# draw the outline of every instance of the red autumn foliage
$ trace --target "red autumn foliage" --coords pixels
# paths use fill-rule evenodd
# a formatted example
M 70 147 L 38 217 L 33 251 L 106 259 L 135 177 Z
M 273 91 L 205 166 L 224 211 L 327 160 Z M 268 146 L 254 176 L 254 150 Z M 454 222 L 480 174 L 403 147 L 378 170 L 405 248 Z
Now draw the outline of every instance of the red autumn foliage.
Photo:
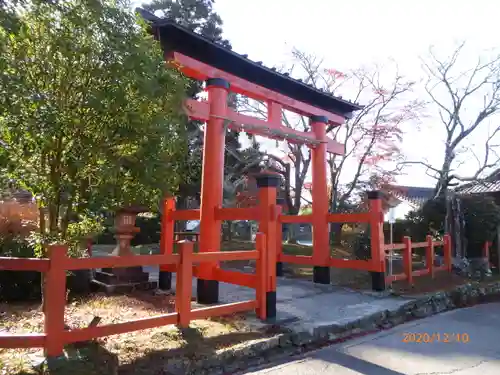
M 0 201 L 0 237 L 6 238 L 7 237 L 26 237 L 33 231 L 37 229 L 39 216 L 39 212 L 36 204 L 30 202 L 28 203 L 23 203 L 14 200 L 10 201 Z

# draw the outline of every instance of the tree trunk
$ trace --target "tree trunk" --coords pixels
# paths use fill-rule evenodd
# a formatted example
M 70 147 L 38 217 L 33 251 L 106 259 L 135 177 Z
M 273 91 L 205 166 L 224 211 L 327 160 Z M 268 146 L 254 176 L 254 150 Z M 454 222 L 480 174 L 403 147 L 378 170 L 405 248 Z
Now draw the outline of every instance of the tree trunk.
M 73 196 L 71 196 L 67 204 L 66 212 L 65 212 L 64 216 L 61 220 L 61 232 L 64 239 L 67 235 L 67 231 L 70 220 L 73 213 Z
M 39 232 L 41 235 L 45 234 L 46 230 L 46 222 L 44 209 L 41 206 L 39 209 Z
M 438 181 L 436 185 L 435 193 L 435 197 L 442 196 L 447 196 L 447 194 L 451 164 L 453 160 L 453 149 L 446 145 L 445 159 L 441 168 Z
M 287 243 L 294 244 L 296 243 L 296 232 L 297 224 L 291 223 L 289 223 L 287 229 Z
M 186 197 L 178 196 L 176 200 L 176 210 L 182 210 L 186 208 L 187 204 L 187 199 Z M 186 230 L 186 221 L 176 221 L 175 224 L 175 231 L 180 232 L 185 232 Z
M 223 240 L 226 241 L 232 241 L 232 233 L 233 221 L 226 221 L 226 225 L 222 225 L 223 235 Z
M 49 233 L 52 234 L 56 234 L 57 232 L 57 221 L 58 211 L 57 207 L 54 203 L 50 203 L 49 206 Z
M 465 225 L 462 212 L 460 199 L 454 195 L 450 195 L 446 194 L 446 208 L 445 231 L 451 235 L 452 241 L 452 256 L 454 264 L 460 264 L 466 255 L 464 250 L 465 248 L 465 240 L 464 233 Z
M 341 223 L 332 223 L 331 227 L 330 236 L 331 244 L 337 245 L 341 245 L 342 229 L 343 224 Z

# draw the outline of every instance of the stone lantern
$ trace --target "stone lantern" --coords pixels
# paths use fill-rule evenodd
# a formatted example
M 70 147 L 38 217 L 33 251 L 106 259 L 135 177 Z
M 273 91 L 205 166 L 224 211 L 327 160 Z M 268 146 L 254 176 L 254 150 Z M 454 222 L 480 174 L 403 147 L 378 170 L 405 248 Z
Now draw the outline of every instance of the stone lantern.
M 111 255 L 118 256 L 133 255 L 130 244 L 135 235 L 140 232 L 139 228 L 135 226 L 136 217 L 140 213 L 145 211 L 142 207 L 130 206 L 117 210 L 116 214 L 114 231 L 117 244 Z
M 149 281 L 149 274 L 143 271 L 142 265 L 134 267 L 106 268 L 96 272 L 94 281 L 109 293 L 116 292 L 128 292 L 135 289 L 147 290 L 156 288 L 156 284 Z M 131 241 L 140 230 L 135 224 L 136 218 L 139 213 L 146 211 L 145 208 L 138 206 L 128 206 L 117 210 L 116 215 L 114 232 L 117 244 L 110 256 L 132 256 L 134 255 L 131 249 Z

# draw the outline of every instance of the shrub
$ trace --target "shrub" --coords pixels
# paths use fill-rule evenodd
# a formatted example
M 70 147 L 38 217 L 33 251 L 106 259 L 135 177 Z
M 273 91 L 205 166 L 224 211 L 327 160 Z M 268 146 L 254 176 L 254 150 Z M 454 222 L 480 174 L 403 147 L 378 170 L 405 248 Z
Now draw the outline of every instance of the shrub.
M 161 222 L 161 216 L 156 214 L 150 214 L 148 215 L 139 215 L 136 220 L 136 227 L 140 228 L 140 232 L 136 234 L 131 243 L 133 245 L 142 245 L 158 243 L 160 242 Z
M 33 231 L 37 229 L 38 224 L 39 212 L 35 203 L 21 203 L 13 200 L 11 201 L 4 201 L 0 202 L 0 238 L 16 238 L 18 237 L 25 238 Z
M 359 232 L 359 233 L 355 238 L 355 240 L 353 244 L 354 252 L 356 259 L 365 260 L 371 260 L 371 234 L 369 228 L 367 228 Z
M 38 217 L 38 210 L 35 204 L 24 204 L 14 201 L 0 202 L 0 257 L 39 257 L 44 255 L 44 249 L 43 244 L 50 240 L 49 236 L 43 236 L 37 231 Z M 25 271 L 0 271 L 0 301 L 17 301 L 41 298 L 41 276 L 39 272 Z M 52 240 L 56 242 L 63 242 L 69 245 L 68 256 L 83 257 L 86 246 L 82 241 L 90 235 L 102 232 L 102 225 L 98 219 L 81 216 L 77 222 L 73 222 L 68 225 L 67 233 L 63 241 L 56 236 Z M 75 277 L 75 272 L 70 272 L 67 286 L 70 291 L 82 290 Z
M 412 235 L 413 222 L 409 220 L 403 220 L 397 219 L 393 225 L 393 243 L 403 243 L 403 237 Z M 385 242 L 389 244 L 390 238 L 390 224 L 385 222 L 383 227 L 384 233 Z M 415 238 L 411 238 L 415 241 L 418 240 Z
M 15 301 L 35 299 L 39 299 L 41 295 L 41 275 L 39 272 L 27 271 L 0 271 L 0 301 Z M 5 257 L 35 257 L 34 250 L 24 238 L 19 237 L 15 238 L 13 237 L 8 239 L 4 238 L 0 239 L 0 256 Z
M 500 224 L 500 208 L 492 197 L 480 194 L 460 197 L 461 206 L 465 223 L 464 234 L 467 242 L 466 249 L 466 253 L 467 257 L 481 257 L 482 247 L 486 241 L 492 241 L 495 237 L 497 232 L 497 228 Z M 407 218 L 413 222 L 412 235 L 418 236 L 418 241 L 422 241 L 425 234 L 430 233 L 437 235 L 443 235 L 445 231 L 446 209 L 446 201 L 442 198 L 428 201 L 419 211 L 410 214 Z
M 484 196 L 463 198 L 463 206 L 465 222 L 465 234 L 467 241 L 467 257 L 480 257 L 482 254 L 482 249 L 486 241 L 491 241 L 496 237 L 497 229 L 500 224 L 500 206 L 497 205 L 492 197 Z

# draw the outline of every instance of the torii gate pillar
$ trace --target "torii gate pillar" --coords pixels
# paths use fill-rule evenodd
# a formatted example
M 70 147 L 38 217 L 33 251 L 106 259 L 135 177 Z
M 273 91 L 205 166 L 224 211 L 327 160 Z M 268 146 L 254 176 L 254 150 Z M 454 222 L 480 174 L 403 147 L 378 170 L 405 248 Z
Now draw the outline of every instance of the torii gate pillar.
M 328 119 L 324 116 L 310 116 L 311 127 L 317 139 L 321 142 L 312 149 L 312 185 L 313 243 L 314 250 L 313 255 L 314 263 L 320 265 L 313 268 L 313 280 L 315 283 L 326 284 L 330 284 L 330 269 L 328 263 L 330 258 L 329 239 L 329 231 L 327 219 L 329 206 L 328 201 L 327 176 L 326 164 L 327 144 L 327 138 L 326 134 Z
M 210 108 L 210 117 L 207 122 L 204 137 L 201 196 L 199 252 L 220 251 L 220 241 L 221 221 L 216 219 L 215 214 L 217 208 L 222 206 L 223 192 L 224 164 L 225 136 L 224 119 L 227 115 L 227 102 L 230 85 L 228 81 L 220 78 L 206 79 L 206 88 L 208 92 L 208 100 Z M 197 284 L 197 301 L 202 304 L 213 304 L 218 302 L 219 282 L 214 278 L 213 274 L 218 265 L 217 263 L 201 263 L 199 269 Z

